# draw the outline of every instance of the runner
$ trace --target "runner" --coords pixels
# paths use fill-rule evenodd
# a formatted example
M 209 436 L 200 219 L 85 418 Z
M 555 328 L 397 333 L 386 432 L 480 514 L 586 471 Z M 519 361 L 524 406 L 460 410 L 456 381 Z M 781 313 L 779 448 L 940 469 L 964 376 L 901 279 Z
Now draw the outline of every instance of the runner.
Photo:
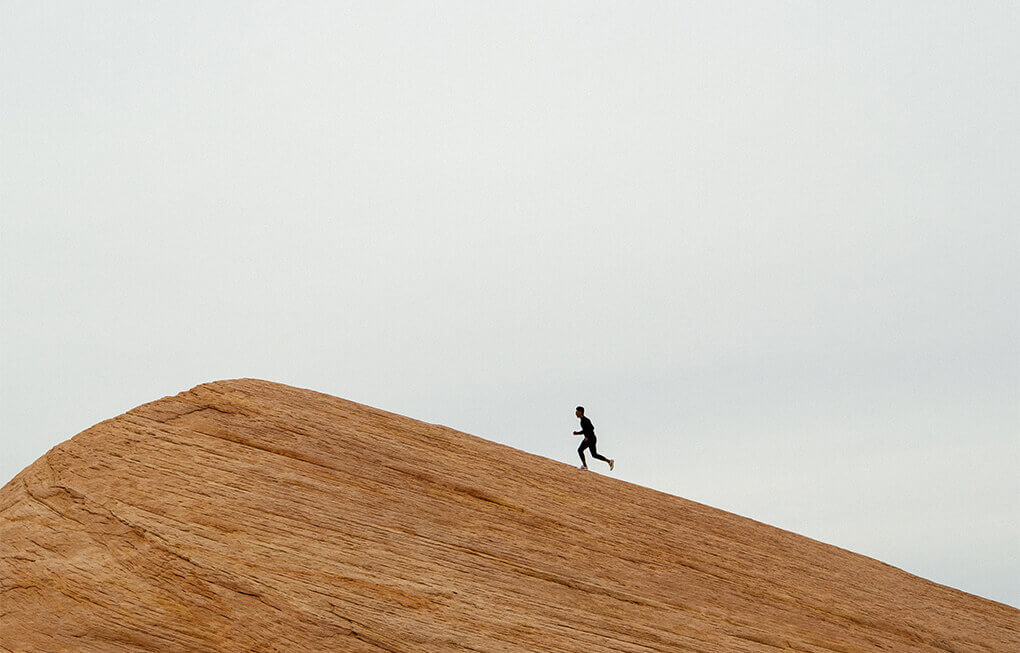
M 578 453 L 581 460 L 580 470 L 588 470 L 584 453 L 585 448 L 589 449 L 592 457 L 604 461 L 608 463 L 611 471 L 614 469 L 615 460 L 606 458 L 596 452 L 596 438 L 593 425 L 590 419 L 584 415 L 584 408 L 578 405 L 575 410 L 575 414 L 580 420 L 581 430 L 573 432 L 573 435 L 583 435 L 584 439 L 578 449 Z

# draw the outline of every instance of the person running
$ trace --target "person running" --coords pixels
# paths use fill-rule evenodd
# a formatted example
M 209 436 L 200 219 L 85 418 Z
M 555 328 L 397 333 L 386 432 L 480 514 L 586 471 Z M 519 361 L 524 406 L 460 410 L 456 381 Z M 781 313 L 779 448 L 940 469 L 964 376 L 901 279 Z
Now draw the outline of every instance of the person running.
M 596 438 L 593 425 L 590 419 L 584 415 L 584 408 L 581 406 L 576 406 L 575 414 L 580 420 L 581 430 L 573 432 L 573 435 L 581 435 L 585 436 L 578 449 L 578 451 L 581 461 L 580 469 L 588 470 L 584 453 L 585 448 L 590 450 L 592 457 L 603 461 L 608 462 L 611 472 L 614 468 L 615 460 L 606 458 L 596 452 Z

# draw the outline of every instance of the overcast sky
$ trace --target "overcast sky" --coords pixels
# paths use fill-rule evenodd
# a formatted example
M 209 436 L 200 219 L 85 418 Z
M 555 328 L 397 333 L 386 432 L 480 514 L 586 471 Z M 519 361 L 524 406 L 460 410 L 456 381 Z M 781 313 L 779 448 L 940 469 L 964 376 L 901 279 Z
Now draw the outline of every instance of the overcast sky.
M 972 593 L 1020 606 L 1020 274 L 1020 126 L 1020 10 L 1014 2 L 387 3 L 2 2 L 0 6 L 1 483 L 70 435 L 142 403 L 215 379 L 251 376 L 311 388 L 478 435 L 576 465 L 573 406 L 585 404 L 618 476 L 835 544 Z

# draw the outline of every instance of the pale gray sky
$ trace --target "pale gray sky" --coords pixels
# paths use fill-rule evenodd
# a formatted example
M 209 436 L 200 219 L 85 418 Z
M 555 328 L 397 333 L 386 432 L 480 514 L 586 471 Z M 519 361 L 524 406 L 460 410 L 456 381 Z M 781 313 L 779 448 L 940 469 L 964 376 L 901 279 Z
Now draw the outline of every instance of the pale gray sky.
M 0 203 L 2 482 L 78 431 L 137 405 L 214 379 L 252 376 L 310 388 L 467 431 L 574 465 L 573 406 L 586 404 L 605 452 L 620 460 L 615 475 L 836 544 L 966 591 L 1020 606 L 1020 343 L 1020 290 L 1017 271 L 1020 152 L 1020 5 L 1010 2 L 386 3 L 65 3 L 0 1 Z

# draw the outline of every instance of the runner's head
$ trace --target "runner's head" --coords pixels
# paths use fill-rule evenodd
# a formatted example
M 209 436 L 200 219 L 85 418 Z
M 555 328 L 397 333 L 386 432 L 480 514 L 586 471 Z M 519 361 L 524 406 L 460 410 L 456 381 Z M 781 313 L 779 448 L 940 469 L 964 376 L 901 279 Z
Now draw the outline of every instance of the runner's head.
M 584 416 L 584 408 L 581 406 L 577 406 L 575 411 L 575 415 L 579 418 Z

